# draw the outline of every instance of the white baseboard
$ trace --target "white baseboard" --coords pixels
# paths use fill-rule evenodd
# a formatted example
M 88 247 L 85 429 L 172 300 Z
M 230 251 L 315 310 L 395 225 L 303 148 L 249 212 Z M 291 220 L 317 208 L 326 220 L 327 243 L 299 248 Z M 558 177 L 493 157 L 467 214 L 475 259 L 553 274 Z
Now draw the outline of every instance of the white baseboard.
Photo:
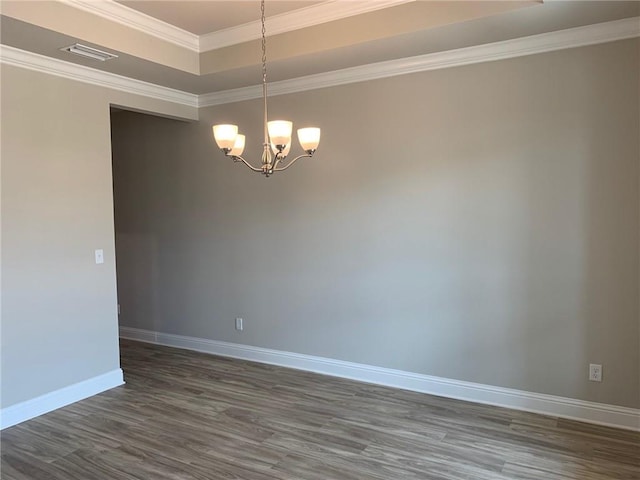
M 186 349 L 218 355 L 303 370 L 370 383 L 450 398 L 497 406 L 614 427 L 640 431 L 640 409 L 636 409 L 499 387 L 420 374 L 332 359 L 206 339 L 150 331 L 125 327 L 120 327 L 120 337 L 150 343 Z
M 26 401 L 4 408 L 0 412 L 0 429 L 4 429 L 33 418 L 84 399 L 120 385 L 124 384 L 122 369 L 118 368 L 109 372 Z

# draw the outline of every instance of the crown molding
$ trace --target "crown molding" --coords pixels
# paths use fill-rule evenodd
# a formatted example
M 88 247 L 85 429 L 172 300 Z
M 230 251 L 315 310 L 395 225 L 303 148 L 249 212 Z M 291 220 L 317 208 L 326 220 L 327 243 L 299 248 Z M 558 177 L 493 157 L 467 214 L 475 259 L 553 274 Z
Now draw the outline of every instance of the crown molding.
M 374 11 L 416 1 L 417 0 L 380 0 L 364 2 L 355 2 L 332 0 L 310 6 L 266 18 L 265 24 L 270 36 L 284 33 Z M 261 38 L 261 21 L 256 21 L 200 36 L 199 52 L 205 52 Z
M 640 36 L 640 16 L 620 20 L 553 32 L 512 40 L 389 61 L 355 67 L 282 81 L 268 84 L 270 95 L 274 96 L 419 72 L 511 58 L 638 37 Z M 198 95 L 138 80 L 45 56 L 0 44 L 0 63 L 16 66 L 96 85 L 192 107 L 205 107 L 261 98 L 263 88 L 259 85 Z
M 199 53 L 199 36 L 121 4 L 113 1 L 77 0 L 59 0 L 63 3 L 106 19 L 137 30 L 163 40 L 188 49 Z
M 26 51 L 5 45 L 0 45 L 0 63 L 19 67 L 99 86 L 179 104 L 191 107 L 198 107 L 198 96 L 193 94 L 99 70 Z
M 626 39 L 640 36 L 640 16 L 625 19 L 541 34 L 504 41 L 394 60 L 354 67 L 276 82 L 269 83 L 269 95 L 275 96 L 401 75 L 499 60 Z M 198 107 L 205 107 L 259 98 L 263 95 L 261 84 L 252 86 L 200 95 L 198 99 Z
M 249 23 L 199 36 L 163 21 L 111 0 L 58 0 L 63 3 L 106 19 L 137 30 L 196 52 L 200 53 L 261 38 L 261 29 L 259 21 Z M 354 2 L 339 0 L 329 0 L 318 4 L 266 18 L 266 24 L 270 35 L 275 35 L 345 18 L 416 1 L 417 0 L 379 0 L 364 2 Z

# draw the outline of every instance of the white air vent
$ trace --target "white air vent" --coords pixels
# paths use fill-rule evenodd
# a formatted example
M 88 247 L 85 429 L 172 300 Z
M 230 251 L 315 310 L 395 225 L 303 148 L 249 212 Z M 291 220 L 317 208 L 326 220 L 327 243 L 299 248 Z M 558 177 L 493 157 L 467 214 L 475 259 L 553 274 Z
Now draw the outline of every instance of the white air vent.
M 62 48 L 61 50 L 88 58 L 104 61 L 119 57 L 117 55 L 99 50 L 91 47 L 76 43 L 76 44 L 66 47 Z

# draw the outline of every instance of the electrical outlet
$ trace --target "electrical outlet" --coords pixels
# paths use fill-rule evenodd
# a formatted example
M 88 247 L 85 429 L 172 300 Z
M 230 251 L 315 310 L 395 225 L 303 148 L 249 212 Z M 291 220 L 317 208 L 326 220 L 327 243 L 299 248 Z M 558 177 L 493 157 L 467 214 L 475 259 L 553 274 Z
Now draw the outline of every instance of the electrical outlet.
M 235 319 L 235 329 L 239 331 L 242 331 L 243 329 L 243 319 L 238 317 L 238 318 Z
M 601 382 L 602 380 L 602 365 L 598 364 L 590 364 L 589 367 L 589 379 L 590 381 Z

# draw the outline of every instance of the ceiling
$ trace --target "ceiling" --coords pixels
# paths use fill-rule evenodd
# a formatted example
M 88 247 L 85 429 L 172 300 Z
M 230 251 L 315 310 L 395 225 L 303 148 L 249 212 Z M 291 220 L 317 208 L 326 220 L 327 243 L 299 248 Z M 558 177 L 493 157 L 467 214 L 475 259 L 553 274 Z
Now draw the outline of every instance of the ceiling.
M 2 44 L 54 58 L 195 94 L 215 92 L 257 84 L 261 81 L 260 4 L 256 1 L 129 1 L 96 0 L 24 1 L 2 0 L 0 31 Z M 373 63 L 445 51 L 626 18 L 640 16 L 640 1 L 557 1 L 518 0 L 506 1 L 472 0 L 447 1 L 379 0 L 285 1 L 267 0 L 267 38 L 269 80 L 277 81 Z M 76 42 L 118 54 L 118 58 L 107 62 L 88 60 L 59 50 Z
M 189 0 L 179 1 L 119 0 L 118 3 L 197 35 L 201 35 L 222 30 L 260 20 L 261 11 L 259 1 L 247 0 L 223 1 L 193 1 Z M 274 16 L 322 3 L 320 0 L 312 1 L 282 1 L 274 0 L 265 4 L 265 12 L 267 16 Z

